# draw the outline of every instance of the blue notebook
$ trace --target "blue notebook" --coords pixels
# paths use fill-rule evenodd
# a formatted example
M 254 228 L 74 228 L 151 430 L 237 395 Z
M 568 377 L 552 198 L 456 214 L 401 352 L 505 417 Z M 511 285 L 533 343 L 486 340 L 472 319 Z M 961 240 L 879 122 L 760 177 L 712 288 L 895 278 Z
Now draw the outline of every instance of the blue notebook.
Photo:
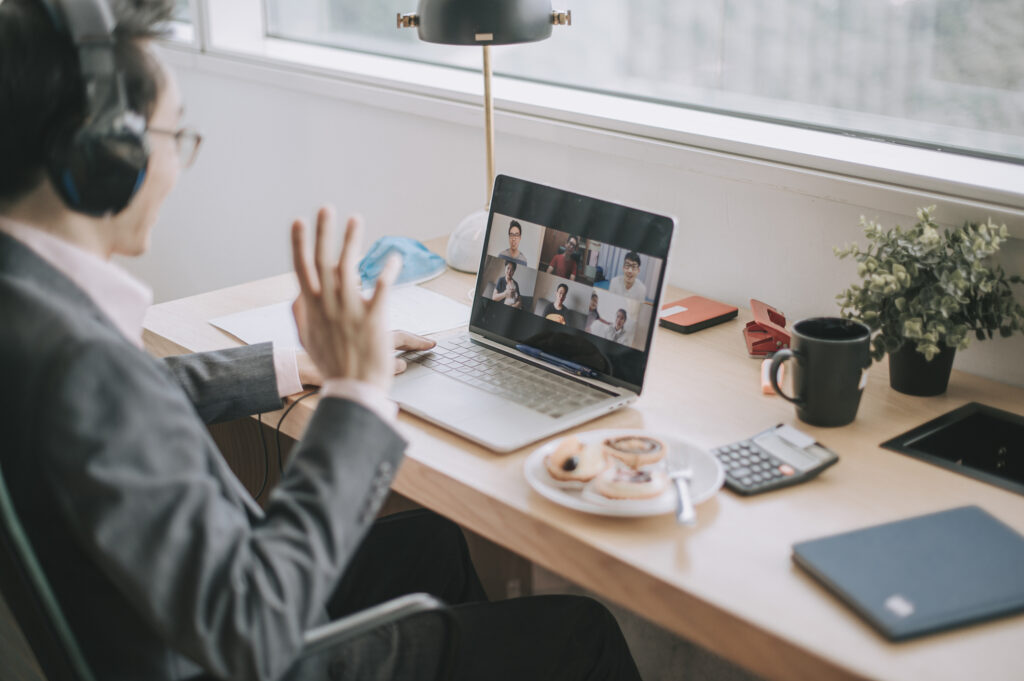
M 889 639 L 900 640 L 1024 610 L 1024 537 L 977 506 L 967 506 L 795 544 L 793 548 L 793 560 L 836 594 Z

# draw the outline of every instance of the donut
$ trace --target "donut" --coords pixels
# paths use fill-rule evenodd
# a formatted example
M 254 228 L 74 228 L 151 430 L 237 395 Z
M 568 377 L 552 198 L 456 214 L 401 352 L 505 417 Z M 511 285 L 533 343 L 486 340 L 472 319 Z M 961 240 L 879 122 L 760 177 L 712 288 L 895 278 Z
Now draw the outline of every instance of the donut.
M 552 453 L 546 456 L 544 460 L 545 466 L 549 474 L 556 480 L 586 482 L 592 479 L 607 467 L 608 463 L 602 447 L 597 443 L 585 445 L 574 436 L 570 436 L 563 439 Z
M 664 471 L 646 469 L 642 470 L 617 466 L 613 466 L 608 468 L 595 478 L 593 484 L 599 494 L 612 499 L 644 499 L 658 496 L 667 488 L 668 478 Z
M 605 452 L 610 456 L 621 461 L 628 466 L 635 469 L 658 462 L 666 455 L 666 445 L 658 439 L 642 435 L 624 435 L 605 439 L 603 444 Z

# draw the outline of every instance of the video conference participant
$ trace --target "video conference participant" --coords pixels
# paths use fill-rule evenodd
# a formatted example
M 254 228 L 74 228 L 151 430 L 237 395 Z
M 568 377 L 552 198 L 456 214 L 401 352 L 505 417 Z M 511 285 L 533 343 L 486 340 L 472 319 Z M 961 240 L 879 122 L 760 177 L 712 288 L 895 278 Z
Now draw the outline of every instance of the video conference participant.
M 639 255 L 634 251 L 630 251 L 624 256 L 623 273 L 613 278 L 610 283 L 608 289 L 610 293 L 642 301 L 646 300 L 646 288 L 643 282 L 638 279 L 641 264 Z
M 579 238 L 571 234 L 567 239 L 563 252 L 554 256 L 551 260 L 546 271 L 557 276 L 575 281 L 577 274 L 576 252 L 579 245 Z
M 591 296 L 587 319 L 584 330 L 590 333 L 596 334 L 605 330 L 605 329 L 597 324 L 602 324 L 606 326 L 610 326 L 610 322 L 602 318 L 598 311 L 599 297 L 595 291 Z
M 542 313 L 544 317 L 563 324 L 567 323 L 567 314 L 568 309 L 564 304 L 568 291 L 568 286 L 562 282 L 557 287 L 554 301 L 547 304 Z
M 522 231 L 520 223 L 516 220 L 512 220 L 509 225 L 508 234 L 509 247 L 499 253 L 499 257 L 509 260 L 523 266 L 528 266 L 528 262 L 526 256 L 519 249 L 519 245 L 521 241 Z
M 625 309 L 619 309 L 616 313 L 615 323 L 611 325 L 604 332 L 605 337 L 609 340 L 626 345 L 630 345 L 633 340 L 633 333 L 632 329 L 627 329 L 626 325 L 627 319 L 627 313 Z
M 458 527 L 432 514 L 415 512 L 372 523 L 382 495 L 402 459 L 405 443 L 392 426 L 396 407 L 385 397 L 395 366 L 385 311 L 391 263 L 370 300 L 360 298 L 357 268 L 360 225 L 350 219 L 340 259 L 330 261 L 326 250 L 334 220 L 330 209 L 318 213 L 315 268 L 305 258 L 303 222 L 292 225 L 292 243 L 300 293 L 293 310 L 309 361 L 290 365 L 267 344 L 158 361 L 142 350 L 141 325 L 150 292 L 109 260 L 115 254 L 134 256 L 146 251 L 160 208 L 194 151 L 196 138 L 180 128 L 181 102 L 175 78 L 151 47 L 153 26 L 171 15 L 172 0 L 141 0 L 116 5 L 115 66 L 124 79 L 128 107 L 142 115 L 147 152 L 141 176 L 122 199 L 107 197 L 107 187 L 88 187 L 89 180 L 112 181 L 129 162 L 120 139 L 103 153 L 111 156 L 93 173 L 76 176 L 81 157 L 79 130 L 95 105 L 88 98 L 77 52 L 38 0 L 4 0 L 0 5 L 0 261 L 0 371 L 0 425 L 13 445 L 0 450 L 15 506 L 87 660 L 99 679 L 184 679 L 203 669 L 220 677 L 272 681 L 284 675 L 301 646 L 303 630 L 338 615 L 411 591 L 427 591 L 453 602 L 463 630 L 455 678 L 639 678 L 614 619 L 594 601 L 564 597 L 473 603 L 484 597 Z M 255 504 L 224 464 L 204 424 L 280 407 L 281 398 L 298 380 L 323 384 L 320 402 L 265 510 Z M 343 678 L 368 678 L 392 660 L 361 660 L 355 642 Z M 432 343 L 404 336 L 410 347 L 425 349 Z
M 495 285 L 495 289 L 492 295 L 492 300 L 497 301 L 503 301 L 505 305 L 520 309 L 522 308 L 522 302 L 519 285 L 513 277 L 517 267 L 515 262 L 508 260 L 505 264 L 505 272 L 504 276 L 498 279 Z

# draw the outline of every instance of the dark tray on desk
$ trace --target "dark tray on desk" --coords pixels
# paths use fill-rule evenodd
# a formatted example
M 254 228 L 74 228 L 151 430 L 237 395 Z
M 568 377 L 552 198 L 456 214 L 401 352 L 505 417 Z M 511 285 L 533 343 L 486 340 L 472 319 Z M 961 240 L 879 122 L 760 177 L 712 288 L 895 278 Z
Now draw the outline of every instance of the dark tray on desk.
M 1024 495 L 1024 416 L 1001 410 L 973 401 L 881 444 L 885 448 L 905 454 L 1003 488 Z

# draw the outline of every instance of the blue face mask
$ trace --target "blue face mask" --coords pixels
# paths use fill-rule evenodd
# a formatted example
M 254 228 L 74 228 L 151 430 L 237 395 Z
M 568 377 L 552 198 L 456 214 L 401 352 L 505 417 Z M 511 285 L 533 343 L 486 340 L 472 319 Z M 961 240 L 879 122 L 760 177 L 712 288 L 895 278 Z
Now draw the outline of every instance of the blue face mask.
M 403 259 L 402 268 L 395 282 L 396 285 L 423 282 L 445 272 L 446 264 L 443 258 L 427 249 L 423 244 L 412 238 L 387 236 L 376 240 L 367 253 L 359 263 L 359 271 L 362 287 L 367 288 L 375 283 L 391 253 L 398 253 Z

